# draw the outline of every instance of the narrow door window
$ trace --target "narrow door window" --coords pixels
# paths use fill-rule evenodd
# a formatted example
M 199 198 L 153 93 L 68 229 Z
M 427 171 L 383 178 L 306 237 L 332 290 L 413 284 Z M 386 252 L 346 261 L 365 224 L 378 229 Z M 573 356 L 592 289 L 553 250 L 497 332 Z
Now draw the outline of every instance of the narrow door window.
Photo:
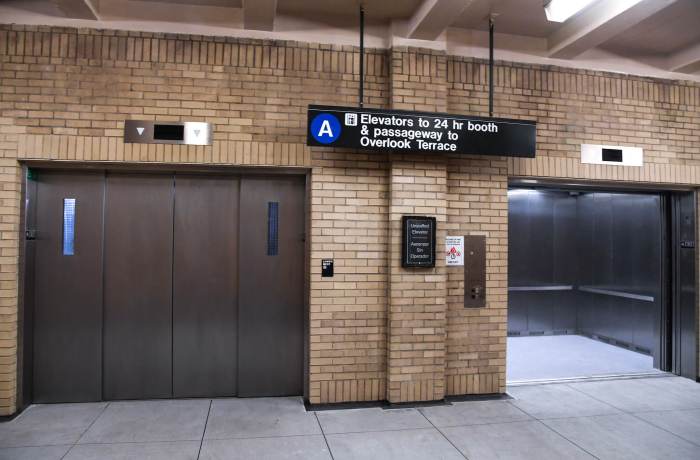
M 278 223 L 279 202 L 268 202 L 268 227 L 267 250 L 267 255 L 272 256 L 278 255 Z
M 65 198 L 63 201 L 63 255 L 70 256 L 74 255 L 75 222 L 75 210 L 76 198 Z

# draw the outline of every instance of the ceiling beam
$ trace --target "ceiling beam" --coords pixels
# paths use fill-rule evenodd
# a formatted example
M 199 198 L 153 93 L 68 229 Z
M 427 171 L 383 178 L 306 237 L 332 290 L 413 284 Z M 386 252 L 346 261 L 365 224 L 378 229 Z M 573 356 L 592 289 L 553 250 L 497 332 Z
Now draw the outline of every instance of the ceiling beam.
M 76 19 L 99 20 L 96 7 L 91 0 L 51 0 L 54 5 L 68 18 Z
M 668 57 L 667 61 L 669 70 L 674 72 L 689 73 L 694 73 L 700 71 L 700 43 L 698 43 L 676 52 Z
M 243 0 L 243 16 L 244 28 L 248 29 L 266 31 L 272 31 L 274 28 L 274 19 L 276 14 L 277 0 Z
M 675 2 L 675 0 L 604 0 L 596 3 L 571 19 L 548 37 L 549 57 L 569 59 L 603 43 Z
M 406 24 L 406 37 L 415 39 L 434 40 L 459 17 L 462 12 L 471 4 L 473 0 L 424 0 L 423 2 Z

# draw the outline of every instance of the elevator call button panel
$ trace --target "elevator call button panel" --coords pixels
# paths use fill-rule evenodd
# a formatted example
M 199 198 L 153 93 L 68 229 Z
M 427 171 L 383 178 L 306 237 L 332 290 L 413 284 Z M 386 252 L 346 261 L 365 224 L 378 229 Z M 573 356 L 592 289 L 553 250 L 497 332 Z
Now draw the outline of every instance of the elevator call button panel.
M 467 235 L 464 239 L 464 268 L 465 278 L 464 308 L 482 308 L 486 306 L 486 237 L 482 235 Z

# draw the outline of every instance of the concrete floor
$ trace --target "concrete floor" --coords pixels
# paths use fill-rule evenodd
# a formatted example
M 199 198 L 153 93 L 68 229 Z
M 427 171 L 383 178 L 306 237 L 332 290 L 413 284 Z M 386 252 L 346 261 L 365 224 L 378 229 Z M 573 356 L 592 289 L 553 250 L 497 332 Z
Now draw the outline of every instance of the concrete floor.
M 462 402 L 432 407 L 392 409 L 371 408 L 306 412 L 300 398 L 221 399 L 175 400 L 46 405 L 32 406 L 14 420 L 0 424 L 0 459 L 88 460 L 145 459 L 155 460 L 228 459 L 302 459 L 306 460 L 385 459 L 534 459 L 589 458 L 612 459 L 700 459 L 700 384 L 677 377 L 661 377 L 518 386 L 509 388 L 510 400 Z
M 574 335 L 509 337 L 507 345 L 507 382 L 577 378 L 584 378 L 629 374 L 662 373 L 654 368 L 652 357 L 582 336 Z

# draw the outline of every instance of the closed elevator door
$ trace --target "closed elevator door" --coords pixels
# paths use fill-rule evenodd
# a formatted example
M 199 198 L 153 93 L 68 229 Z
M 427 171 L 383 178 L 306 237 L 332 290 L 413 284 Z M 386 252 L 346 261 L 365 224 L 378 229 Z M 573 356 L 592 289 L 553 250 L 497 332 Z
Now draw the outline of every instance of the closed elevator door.
M 178 176 L 175 181 L 175 197 L 173 289 L 173 392 L 175 397 L 236 396 L 237 366 L 237 256 L 239 188 L 239 180 L 224 177 Z
M 169 175 L 108 175 L 105 200 L 104 327 L 104 399 L 168 398 L 172 396 L 172 261 L 173 239 L 173 177 Z
M 96 401 L 101 399 L 102 322 L 102 238 L 103 176 L 98 174 L 71 174 L 47 173 L 39 175 L 36 185 L 36 229 L 36 235 L 31 242 L 35 245 L 34 274 L 34 332 L 27 337 L 33 337 L 33 394 L 35 402 Z
M 239 392 L 241 396 L 268 396 L 297 395 L 302 393 L 303 379 L 303 300 L 304 272 L 301 268 L 304 258 L 304 195 L 303 182 L 294 178 L 261 179 L 243 179 L 241 183 L 240 292 L 240 331 Z
M 33 342 L 33 400 L 39 402 L 70 402 L 119 399 L 187 397 L 301 395 L 303 385 L 304 181 L 292 178 L 242 178 L 226 176 L 168 174 L 90 174 L 39 171 L 35 202 L 28 204 L 36 216 L 37 236 L 33 266 L 34 317 L 31 323 Z M 63 255 L 64 198 L 75 199 L 72 255 Z

